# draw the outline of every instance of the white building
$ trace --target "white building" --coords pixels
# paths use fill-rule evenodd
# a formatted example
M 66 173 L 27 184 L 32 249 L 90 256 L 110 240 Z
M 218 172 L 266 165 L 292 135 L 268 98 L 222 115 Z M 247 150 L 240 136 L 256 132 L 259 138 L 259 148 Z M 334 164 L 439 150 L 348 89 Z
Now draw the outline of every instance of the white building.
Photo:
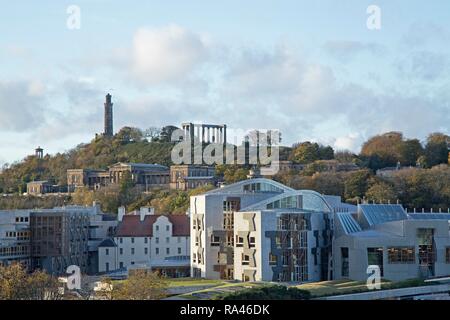
M 112 239 L 107 239 L 100 244 L 99 253 L 99 272 L 111 272 L 117 270 L 126 269 L 136 265 L 142 266 L 160 271 L 166 275 L 175 277 L 182 276 L 187 276 L 189 273 L 189 257 L 190 251 L 189 242 L 189 217 L 186 215 L 155 215 L 153 209 L 144 207 L 139 210 L 126 215 L 123 206 L 119 211 L 118 217 L 119 223 L 116 233 Z
M 28 268 L 30 267 L 30 233 L 29 226 L 30 210 L 2 210 L 0 213 L 0 264 L 7 265 L 18 261 Z
M 215 279 L 235 279 L 245 281 L 295 281 L 300 282 L 326 280 L 332 278 L 331 255 L 331 246 L 334 212 L 353 210 L 354 206 L 341 203 L 340 197 L 323 196 L 316 192 L 307 190 L 295 190 L 274 181 L 262 178 L 254 178 L 223 187 L 191 198 L 191 276 Z

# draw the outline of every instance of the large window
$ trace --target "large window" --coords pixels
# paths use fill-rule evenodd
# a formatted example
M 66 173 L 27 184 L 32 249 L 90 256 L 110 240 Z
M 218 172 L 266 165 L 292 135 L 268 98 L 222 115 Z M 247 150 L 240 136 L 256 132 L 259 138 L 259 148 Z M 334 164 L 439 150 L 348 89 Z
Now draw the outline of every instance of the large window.
M 298 196 L 289 196 L 275 201 L 271 203 L 267 204 L 267 209 L 286 208 L 297 208 L 301 207 L 299 205 Z
M 383 248 L 367 248 L 368 264 L 369 265 L 378 265 L 380 269 L 380 274 L 383 278 L 384 274 L 383 265 Z
M 341 272 L 342 270 L 341 275 L 343 277 L 349 277 L 349 251 L 347 247 L 342 247 L 341 250 Z
M 244 192 L 282 192 L 284 191 L 280 188 L 270 184 L 266 183 L 249 183 L 251 184 L 244 185 Z
M 390 247 L 392 248 L 388 248 L 388 263 L 392 264 L 396 264 L 398 263 L 402 264 L 411 263 L 415 263 L 415 248 L 413 247 Z

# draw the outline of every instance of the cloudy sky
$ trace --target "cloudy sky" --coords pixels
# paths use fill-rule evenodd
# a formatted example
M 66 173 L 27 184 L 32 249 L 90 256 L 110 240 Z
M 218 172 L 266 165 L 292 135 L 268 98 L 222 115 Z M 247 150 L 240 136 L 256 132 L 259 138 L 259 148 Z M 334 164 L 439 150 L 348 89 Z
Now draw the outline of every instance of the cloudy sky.
M 424 138 L 433 131 L 450 132 L 450 2 L 446 0 L 421 1 L 355 0 L 318 0 L 314 1 L 282 0 L 213 1 L 209 0 L 120 1 L 94 0 L 50 1 L 18 1 L 2 1 L 0 17 L 0 164 L 17 161 L 29 154 L 39 145 L 50 153 L 65 151 L 82 142 L 89 142 L 97 132 L 102 132 L 104 94 L 112 92 L 115 111 L 115 129 L 128 125 L 144 128 L 184 122 L 225 123 L 233 129 L 281 129 L 285 145 L 308 139 L 329 144 L 336 148 L 358 151 L 363 141 L 372 135 L 391 130 L 402 131 L 408 137 Z M 381 9 L 381 30 L 367 29 L 367 7 L 373 3 Z M 71 4 L 80 7 L 80 29 L 68 29 L 67 20 L 72 17 L 66 11 Z

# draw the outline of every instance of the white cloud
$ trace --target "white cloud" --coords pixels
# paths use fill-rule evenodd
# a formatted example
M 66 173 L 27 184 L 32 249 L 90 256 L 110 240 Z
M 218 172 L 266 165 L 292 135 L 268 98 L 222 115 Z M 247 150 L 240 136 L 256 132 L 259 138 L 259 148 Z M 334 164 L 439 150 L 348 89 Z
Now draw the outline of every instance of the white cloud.
M 343 62 L 348 62 L 357 55 L 364 52 L 374 54 L 378 54 L 383 53 L 385 49 L 382 45 L 375 43 L 366 43 L 358 41 L 344 40 L 337 40 L 333 41 L 328 41 L 323 45 L 325 52 Z
M 41 86 L 36 82 L 20 81 L 14 82 L 0 82 L 0 131 L 30 131 L 34 130 L 41 125 L 44 120 L 44 98 L 40 95 L 41 91 Z
M 133 74 L 141 81 L 151 84 L 169 81 L 177 81 L 184 77 L 206 58 L 208 49 L 205 42 L 200 35 L 196 34 L 176 25 L 171 25 L 161 28 L 141 28 L 134 34 L 132 50 L 131 54 L 132 56 L 131 66 Z

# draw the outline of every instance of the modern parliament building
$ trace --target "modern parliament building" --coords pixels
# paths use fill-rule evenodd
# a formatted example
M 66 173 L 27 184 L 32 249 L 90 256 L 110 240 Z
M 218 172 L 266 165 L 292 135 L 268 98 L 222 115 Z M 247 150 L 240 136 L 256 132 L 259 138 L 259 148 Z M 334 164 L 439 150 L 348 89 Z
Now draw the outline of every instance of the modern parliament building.
M 368 280 L 367 269 L 369 265 L 378 265 L 383 278 L 390 280 L 400 280 L 420 277 L 425 278 L 450 275 L 450 248 L 449 225 L 450 215 L 442 213 L 437 214 L 425 213 L 408 214 L 401 205 L 379 204 L 364 204 L 356 206 L 341 202 L 340 197 L 323 195 L 311 190 L 296 190 L 269 179 L 253 178 L 210 191 L 204 194 L 191 197 L 190 209 L 191 247 L 191 277 L 249 281 L 305 282 L 338 279 Z

